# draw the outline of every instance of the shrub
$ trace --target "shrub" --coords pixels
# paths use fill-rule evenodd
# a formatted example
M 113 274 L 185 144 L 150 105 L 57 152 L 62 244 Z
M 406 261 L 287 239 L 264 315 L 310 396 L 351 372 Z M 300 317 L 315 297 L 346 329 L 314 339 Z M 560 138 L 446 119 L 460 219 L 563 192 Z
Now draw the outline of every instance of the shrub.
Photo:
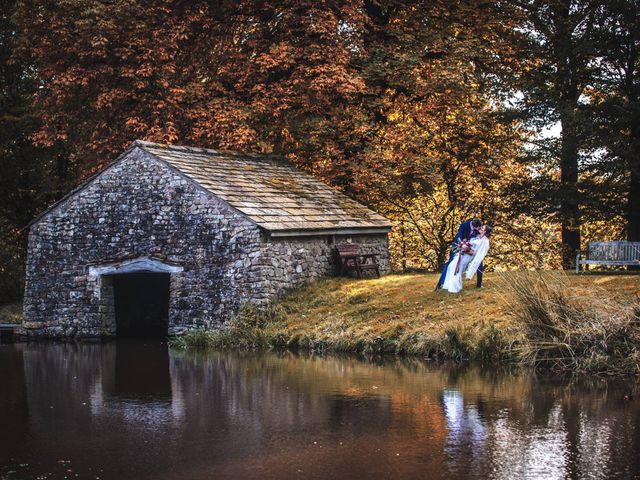
M 18 302 L 5 305 L 0 305 L 0 323 L 4 323 L 15 324 L 22 323 L 23 318 L 22 315 L 22 302 Z

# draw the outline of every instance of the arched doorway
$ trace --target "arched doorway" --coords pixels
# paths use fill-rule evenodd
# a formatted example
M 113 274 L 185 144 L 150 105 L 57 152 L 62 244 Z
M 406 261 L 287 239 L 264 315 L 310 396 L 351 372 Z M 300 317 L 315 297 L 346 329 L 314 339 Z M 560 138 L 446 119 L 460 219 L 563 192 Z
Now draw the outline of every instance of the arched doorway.
M 98 300 L 98 310 L 105 334 L 109 336 L 128 337 L 167 337 L 170 318 L 170 307 L 172 275 L 183 271 L 182 267 L 168 264 L 150 257 L 142 257 L 135 259 L 89 267 L 89 275 L 99 279 Z

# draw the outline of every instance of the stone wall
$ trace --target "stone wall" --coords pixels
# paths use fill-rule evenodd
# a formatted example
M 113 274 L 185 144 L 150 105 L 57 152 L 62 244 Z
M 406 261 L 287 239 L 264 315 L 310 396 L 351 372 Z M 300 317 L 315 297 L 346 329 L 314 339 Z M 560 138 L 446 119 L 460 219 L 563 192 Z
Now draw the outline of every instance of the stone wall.
M 360 245 L 360 252 L 364 254 L 376 254 L 380 263 L 381 275 L 389 272 L 389 257 L 387 245 L 387 235 L 367 235 L 300 237 L 291 237 L 273 238 L 261 243 L 261 259 L 259 263 L 261 268 L 262 286 L 256 297 L 257 303 L 265 303 L 279 296 L 289 288 L 318 278 L 336 273 L 335 244 L 344 243 L 356 243 Z
M 252 222 L 176 171 L 139 149 L 135 149 L 121 160 L 47 214 L 30 228 L 24 306 L 25 334 L 29 336 L 109 336 L 115 333 L 112 291 L 109 277 L 89 276 L 88 268 L 92 266 L 146 256 L 183 267 L 183 272 L 171 274 L 169 325 L 170 333 L 197 326 L 215 327 L 246 298 L 251 298 L 259 288 L 259 267 L 251 264 L 259 255 L 261 231 Z
M 168 165 L 135 147 L 120 160 L 46 214 L 30 228 L 24 306 L 24 326 L 22 334 L 31 337 L 85 337 L 114 336 L 116 328 L 112 277 L 104 271 L 113 273 L 111 265 L 131 264 L 130 260 L 145 259 L 144 263 L 170 268 L 169 334 L 196 327 L 219 328 L 245 301 L 265 305 L 291 287 L 333 273 L 335 268 L 334 244 L 348 241 L 362 244 L 362 253 L 377 253 L 383 274 L 389 270 L 387 235 L 366 235 L 271 238 L 243 215 Z

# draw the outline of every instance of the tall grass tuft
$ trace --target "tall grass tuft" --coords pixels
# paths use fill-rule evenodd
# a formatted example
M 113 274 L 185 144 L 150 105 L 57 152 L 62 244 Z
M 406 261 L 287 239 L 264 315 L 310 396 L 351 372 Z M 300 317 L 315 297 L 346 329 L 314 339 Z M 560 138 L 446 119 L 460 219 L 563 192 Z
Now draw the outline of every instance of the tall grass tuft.
M 248 303 L 241 307 L 237 313 L 222 330 L 214 330 L 196 329 L 187 332 L 170 340 L 170 344 L 173 348 L 184 349 L 238 349 L 242 350 L 255 349 L 264 349 L 286 347 L 286 339 L 282 332 L 281 320 L 284 312 L 282 306 L 278 305 L 269 306 L 261 309 Z
M 513 300 L 513 312 L 523 331 L 522 340 L 516 349 L 523 363 L 537 367 L 557 371 L 576 371 L 610 373 L 640 373 L 640 310 L 638 302 L 625 302 L 612 298 L 611 292 L 603 290 L 594 285 L 580 291 L 570 286 L 566 274 L 552 273 L 533 274 L 508 274 L 503 277 Z
M 200 328 L 196 329 L 190 330 L 181 335 L 171 338 L 169 341 L 170 346 L 174 348 L 181 349 L 206 350 L 214 346 L 212 332 Z

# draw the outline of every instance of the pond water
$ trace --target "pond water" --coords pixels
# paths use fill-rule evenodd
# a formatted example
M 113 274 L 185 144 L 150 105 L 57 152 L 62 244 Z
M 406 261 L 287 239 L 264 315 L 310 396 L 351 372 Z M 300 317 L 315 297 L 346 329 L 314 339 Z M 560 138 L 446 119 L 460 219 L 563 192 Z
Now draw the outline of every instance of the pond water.
M 375 361 L 351 358 L 268 353 L 225 353 L 191 354 L 173 351 L 159 341 L 121 341 L 102 344 L 0 344 L 0 478 L 85 479 L 343 479 L 596 478 L 640 478 L 640 399 L 624 400 L 637 386 L 623 381 L 561 379 L 473 366 L 454 367 L 415 360 L 384 359 Z

